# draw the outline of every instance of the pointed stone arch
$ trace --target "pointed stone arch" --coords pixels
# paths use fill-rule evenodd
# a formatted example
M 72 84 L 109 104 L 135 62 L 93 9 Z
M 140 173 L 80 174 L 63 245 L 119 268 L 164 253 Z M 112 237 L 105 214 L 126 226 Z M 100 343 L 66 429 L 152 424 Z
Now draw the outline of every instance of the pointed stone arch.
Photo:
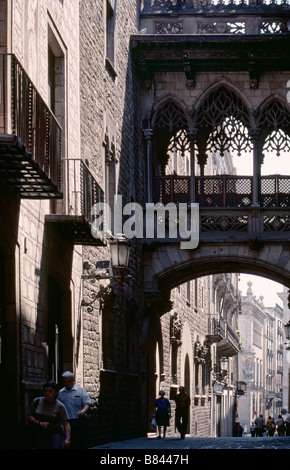
M 206 161 L 208 152 L 213 151 L 219 151 L 221 155 L 231 149 L 236 150 L 238 154 L 251 150 L 251 142 L 249 132 L 253 128 L 253 123 L 250 110 L 244 100 L 236 90 L 223 83 L 219 83 L 218 85 L 213 87 L 204 95 L 202 100 L 196 110 L 194 124 L 197 131 L 197 144 L 199 151 L 199 163 Z
M 195 117 L 203 102 L 207 99 L 208 95 L 209 96 L 213 93 L 215 93 L 218 89 L 223 88 L 227 89 L 230 92 L 236 95 L 244 104 L 247 110 L 250 119 L 251 127 L 255 127 L 255 121 L 254 114 L 255 112 L 254 107 L 248 95 L 235 85 L 231 80 L 223 78 L 210 84 L 207 88 L 202 91 L 202 92 L 196 100 L 194 104 L 194 108 L 195 110 L 194 115 Z M 194 121 L 193 125 L 196 125 L 195 119 Z
M 168 94 L 163 97 L 153 105 L 150 117 L 150 124 L 153 129 L 156 127 L 156 123 L 159 117 L 159 114 L 165 111 L 167 107 L 171 106 L 176 108 L 180 114 L 180 123 L 188 128 L 190 127 L 190 121 L 191 121 L 189 112 L 188 108 L 184 102 L 172 94 Z
M 188 131 L 190 127 L 190 118 L 186 105 L 172 95 L 168 95 L 155 105 L 152 111 L 151 126 L 153 133 L 153 172 L 155 176 L 160 174 L 164 175 L 166 166 L 168 162 L 170 149 L 174 147 L 180 151 L 182 157 L 189 148 Z
M 261 132 L 261 148 L 265 150 L 275 151 L 278 157 L 282 151 L 290 151 L 290 111 L 289 104 L 279 95 L 275 93 L 262 102 L 259 107 L 257 115 L 257 125 Z

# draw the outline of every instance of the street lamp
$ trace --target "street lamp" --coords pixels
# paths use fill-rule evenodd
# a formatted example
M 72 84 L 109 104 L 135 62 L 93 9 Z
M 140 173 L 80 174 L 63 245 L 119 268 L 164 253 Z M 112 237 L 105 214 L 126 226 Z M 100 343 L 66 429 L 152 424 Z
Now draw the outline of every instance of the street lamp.
M 122 234 L 116 236 L 109 240 L 109 244 L 111 253 L 111 257 L 110 264 L 108 261 L 100 264 L 107 264 L 104 271 L 104 267 L 98 269 L 92 274 L 82 275 L 82 279 L 95 281 L 96 280 L 101 280 L 106 279 L 111 280 L 115 280 L 118 285 L 122 285 L 125 278 L 125 275 L 128 268 L 129 263 L 130 249 L 130 243 Z M 94 294 L 91 302 L 87 302 L 83 299 L 80 305 L 91 307 L 95 300 L 101 297 L 101 292 L 104 292 L 104 287 L 98 294 Z
M 220 366 L 221 370 L 225 376 L 226 374 L 227 376 L 228 370 L 228 359 L 226 358 L 221 358 L 220 362 Z
M 111 264 L 113 269 L 119 270 L 123 270 L 128 268 L 130 252 L 130 245 L 127 239 L 123 235 L 119 235 L 117 238 L 115 238 L 109 242 L 111 251 Z
M 238 381 L 237 384 L 237 394 L 240 395 L 244 395 L 246 391 L 247 387 L 247 384 L 246 383 L 242 381 Z

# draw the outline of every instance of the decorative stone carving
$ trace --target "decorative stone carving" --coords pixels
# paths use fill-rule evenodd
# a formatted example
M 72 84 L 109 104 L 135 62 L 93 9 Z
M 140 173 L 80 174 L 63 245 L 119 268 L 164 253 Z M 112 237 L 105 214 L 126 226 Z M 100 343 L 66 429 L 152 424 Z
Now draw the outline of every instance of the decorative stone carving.
M 183 31 L 183 23 L 181 22 L 159 22 L 155 23 L 155 33 L 158 34 L 181 34 Z
M 253 364 L 249 360 L 245 360 L 244 364 L 243 365 L 242 372 L 243 370 L 243 376 L 245 380 L 253 380 L 254 378 L 254 368 Z
M 175 312 L 171 314 L 170 321 L 170 340 L 171 344 L 176 344 L 174 345 L 179 346 L 182 344 L 181 337 L 182 323 L 179 318 L 179 316 L 177 312 Z

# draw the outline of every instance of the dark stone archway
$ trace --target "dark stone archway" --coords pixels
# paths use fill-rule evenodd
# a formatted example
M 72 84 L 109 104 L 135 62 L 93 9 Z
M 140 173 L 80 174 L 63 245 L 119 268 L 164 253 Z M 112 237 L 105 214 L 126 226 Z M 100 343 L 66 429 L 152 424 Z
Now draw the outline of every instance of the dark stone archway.
M 144 286 L 145 292 L 160 292 L 163 298 L 170 295 L 170 290 L 175 287 L 189 280 L 208 275 L 224 272 L 246 273 L 261 276 L 282 284 L 290 288 L 290 248 L 289 243 L 265 243 L 260 249 L 257 247 L 250 248 L 248 243 L 225 243 L 220 244 L 216 243 L 201 243 L 196 250 L 181 250 L 179 244 L 161 244 L 146 248 L 144 252 L 144 263 L 145 267 L 144 278 Z

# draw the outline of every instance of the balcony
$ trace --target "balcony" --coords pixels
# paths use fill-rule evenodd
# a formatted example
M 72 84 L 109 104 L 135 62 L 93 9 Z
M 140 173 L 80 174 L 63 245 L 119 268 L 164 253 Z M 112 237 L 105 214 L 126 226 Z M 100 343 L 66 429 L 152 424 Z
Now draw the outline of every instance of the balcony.
M 65 238 L 69 240 L 75 245 L 104 246 L 104 242 L 94 237 L 91 232 L 92 218 L 92 209 L 95 203 L 104 202 L 104 194 L 85 162 L 79 159 L 64 159 L 63 164 L 63 185 L 64 197 L 62 211 L 55 214 L 46 215 L 46 224 L 57 229 Z
M 60 190 L 61 182 L 61 128 L 55 117 L 43 100 L 23 68 L 14 55 L 10 54 L 0 54 L 0 61 L 0 172 L 0 178 L 4 179 L 16 192 L 21 198 L 32 199 L 46 199 L 61 198 L 62 194 Z
M 223 318 L 219 316 L 220 317 L 217 317 L 209 318 L 209 325 L 208 330 L 207 339 L 209 342 L 211 344 L 219 342 L 225 338 L 225 322 Z
M 264 72 L 277 70 L 282 71 L 289 71 L 290 59 L 288 53 L 290 40 L 287 22 L 290 16 L 290 0 L 144 0 L 140 13 L 140 33 L 131 37 L 131 44 L 134 58 L 146 86 L 152 81 L 153 74 L 157 72 L 180 72 L 185 74 L 189 85 L 194 87 L 197 73 L 207 71 L 242 71 L 249 73 L 249 82 L 258 84 L 260 77 Z
M 253 177 L 249 176 L 235 176 L 223 175 L 221 176 L 211 176 L 195 177 L 195 202 L 199 203 L 199 208 L 213 208 L 217 207 L 240 208 L 244 208 L 251 207 L 253 200 Z M 165 205 L 170 202 L 177 204 L 194 202 L 190 200 L 190 176 L 184 176 L 168 175 L 168 176 L 153 177 L 154 201 L 163 203 Z M 290 207 L 290 176 L 273 175 L 260 177 L 259 182 L 260 193 L 259 198 L 260 206 L 265 208 L 278 207 Z
M 145 0 L 140 12 L 141 22 L 141 30 L 146 29 L 147 34 L 166 35 L 212 34 L 219 35 L 229 34 L 233 35 L 258 34 L 263 35 L 269 33 L 287 33 L 287 18 L 289 17 L 290 5 L 289 0 L 169 0 Z
M 209 327 L 208 331 L 207 338 L 210 344 L 216 343 L 220 356 L 226 357 L 236 355 L 240 350 L 239 338 L 234 331 L 226 321 L 221 317 L 217 318 L 209 318 Z

